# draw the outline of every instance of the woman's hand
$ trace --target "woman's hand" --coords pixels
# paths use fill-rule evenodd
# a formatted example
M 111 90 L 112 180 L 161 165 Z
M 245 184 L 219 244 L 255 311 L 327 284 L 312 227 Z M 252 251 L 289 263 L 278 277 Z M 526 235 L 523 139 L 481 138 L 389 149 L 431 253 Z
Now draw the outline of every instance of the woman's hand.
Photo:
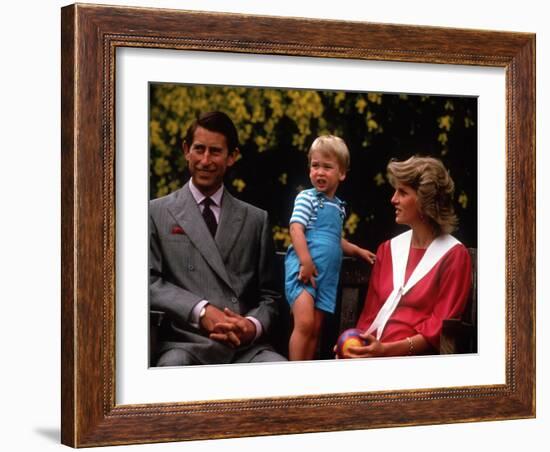
M 429 343 L 421 334 L 417 334 L 399 341 L 389 342 L 380 342 L 374 335 L 363 333 L 359 336 L 364 339 L 368 344 L 364 346 L 349 346 L 343 358 L 360 358 L 383 357 L 396 356 L 419 355 L 431 352 L 433 350 Z M 336 353 L 336 346 L 333 351 Z
M 386 348 L 384 344 L 378 340 L 371 334 L 363 333 L 359 336 L 367 342 L 367 345 L 363 346 L 349 346 L 345 352 L 342 358 L 346 359 L 355 358 L 364 358 L 379 357 L 386 356 Z M 333 350 L 336 352 L 336 345 Z

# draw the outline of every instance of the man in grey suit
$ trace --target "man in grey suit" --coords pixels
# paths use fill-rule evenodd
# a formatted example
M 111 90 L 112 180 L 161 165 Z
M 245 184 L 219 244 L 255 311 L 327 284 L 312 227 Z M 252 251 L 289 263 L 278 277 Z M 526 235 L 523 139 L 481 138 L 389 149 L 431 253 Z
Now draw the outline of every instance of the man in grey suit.
M 170 195 L 150 201 L 150 249 L 149 256 L 150 278 L 150 308 L 165 312 L 170 325 L 168 336 L 161 344 L 157 366 L 173 366 L 199 364 L 222 364 L 240 362 L 283 361 L 284 357 L 275 352 L 267 341 L 277 315 L 278 294 L 274 289 L 272 269 L 273 249 L 271 233 L 266 212 L 233 197 L 222 185 L 226 170 L 234 164 L 239 153 L 237 132 L 231 119 L 222 112 L 210 112 L 203 115 L 190 126 L 185 137 L 183 150 L 191 176 L 190 182 Z

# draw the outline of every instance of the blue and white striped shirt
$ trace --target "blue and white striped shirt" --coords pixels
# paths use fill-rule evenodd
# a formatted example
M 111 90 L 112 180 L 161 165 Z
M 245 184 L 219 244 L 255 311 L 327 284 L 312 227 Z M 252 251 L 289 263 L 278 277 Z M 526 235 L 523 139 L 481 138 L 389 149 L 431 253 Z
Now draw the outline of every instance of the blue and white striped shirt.
M 294 208 L 289 223 L 299 223 L 303 225 L 306 230 L 311 228 L 317 219 L 317 212 L 320 206 L 326 205 L 327 206 L 337 208 L 340 212 L 342 219 L 344 219 L 346 214 L 345 213 L 344 202 L 337 198 L 331 199 L 322 193 L 317 191 L 314 187 L 300 192 L 295 199 Z

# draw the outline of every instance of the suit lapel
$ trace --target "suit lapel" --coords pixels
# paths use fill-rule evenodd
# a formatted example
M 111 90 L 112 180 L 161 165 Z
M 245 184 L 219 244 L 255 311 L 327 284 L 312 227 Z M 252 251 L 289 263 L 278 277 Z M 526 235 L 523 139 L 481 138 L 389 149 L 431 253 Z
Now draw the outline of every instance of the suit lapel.
M 171 213 L 194 245 L 204 258 L 215 273 L 217 273 L 226 283 L 230 288 L 232 286 L 224 265 L 218 247 L 215 242 L 202 218 L 201 212 L 192 195 L 187 183 L 179 192 L 173 205 L 169 207 Z
M 222 259 L 225 261 L 239 236 L 246 216 L 246 211 L 227 190 L 224 190 L 222 201 L 221 215 L 217 232 L 215 239 Z

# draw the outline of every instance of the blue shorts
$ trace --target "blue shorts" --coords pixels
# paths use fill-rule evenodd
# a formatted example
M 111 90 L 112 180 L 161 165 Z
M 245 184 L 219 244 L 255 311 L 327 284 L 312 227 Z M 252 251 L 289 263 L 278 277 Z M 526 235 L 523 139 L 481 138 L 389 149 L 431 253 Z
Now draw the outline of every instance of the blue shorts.
M 298 280 L 300 262 L 292 246 L 290 247 L 285 257 L 285 291 L 286 299 L 291 307 L 304 289 L 313 296 L 315 308 L 330 313 L 334 313 L 336 308 L 336 301 L 342 257 L 342 252 L 340 243 L 328 243 L 318 240 L 308 241 L 308 248 L 319 275 L 315 279 L 317 288 L 313 288 L 310 284 L 305 284 Z

